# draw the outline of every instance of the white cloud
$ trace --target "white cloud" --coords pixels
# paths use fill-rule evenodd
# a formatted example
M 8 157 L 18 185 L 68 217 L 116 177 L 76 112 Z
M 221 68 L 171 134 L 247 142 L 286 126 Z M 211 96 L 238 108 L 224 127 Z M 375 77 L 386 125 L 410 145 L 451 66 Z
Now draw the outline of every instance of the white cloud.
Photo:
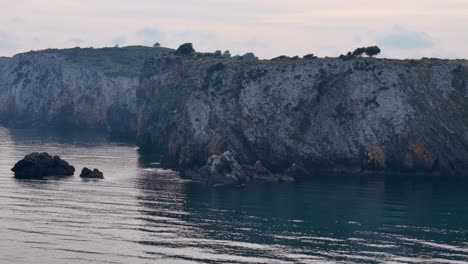
M 72 38 L 68 40 L 67 43 L 71 43 L 70 44 L 78 46 L 84 43 L 84 41 L 82 39 L 78 38 Z
M 414 31 L 406 29 L 396 24 L 389 33 L 383 35 L 378 37 L 377 40 L 378 44 L 384 47 L 392 48 L 397 49 L 425 49 L 434 47 L 436 45 L 436 41 L 427 33 L 423 32 Z
M 143 44 L 150 46 L 157 42 L 163 42 L 166 38 L 166 33 L 163 32 L 156 28 L 146 27 L 137 32 L 136 34 L 137 38 L 143 42 Z
M 0 32 L 0 49 L 7 49 L 15 47 L 17 44 L 16 38 L 9 34 L 4 32 Z
M 80 40 L 86 40 L 86 45 L 97 47 L 112 45 L 131 45 L 138 44 L 151 45 L 159 41 L 162 45 L 175 48 L 183 42 L 193 42 L 198 51 L 231 50 L 233 54 L 243 54 L 251 51 L 263 58 L 274 57 L 283 54 L 292 56 L 314 53 L 320 56 L 337 56 L 361 45 L 379 44 L 385 47 L 383 56 L 403 58 L 419 52 L 423 57 L 435 54 L 453 54 L 458 57 L 468 57 L 468 47 L 465 43 L 468 36 L 467 4 L 462 0 L 400 0 L 386 1 L 364 0 L 291 0 L 286 3 L 282 0 L 139 0 L 132 2 L 125 0 L 86 0 L 74 1 L 52 0 L 20 0 L 14 1 L 0 0 L 0 30 L 5 36 L 0 36 L 0 56 L 33 49 L 60 48 L 79 44 L 68 42 L 78 36 Z M 40 42 L 32 41 L 32 36 L 40 38 Z M 394 24 L 400 24 L 400 28 L 392 28 Z

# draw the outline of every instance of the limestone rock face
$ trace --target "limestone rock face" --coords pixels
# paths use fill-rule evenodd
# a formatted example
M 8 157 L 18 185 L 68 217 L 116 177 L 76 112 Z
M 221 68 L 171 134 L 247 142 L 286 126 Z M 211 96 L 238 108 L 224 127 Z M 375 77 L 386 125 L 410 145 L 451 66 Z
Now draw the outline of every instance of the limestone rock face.
M 24 157 L 25 158 L 16 163 L 12 170 L 15 174 L 15 178 L 40 178 L 48 176 L 73 176 L 75 169 L 67 161 L 63 160 L 58 156 L 52 156 L 47 153 L 39 153 L 35 152 L 37 153 L 32 153 Z
M 359 58 L 348 60 L 333 59 L 258 61 L 246 62 L 207 56 L 203 57 L 170 55 L 154 57 L 145 64 L 137 92 L 138 145 L 142 148 L 161 153 L 169 161 L 183 170 L 204 165 L 209 157 L 230 150 L 235 156 L 239 164 L 254 164 L 258 159 L 273 173 L 282 173 L 295 164 L 300 164 L 302 171 L 326 170 L 352 172 L 375 171 L 440 173 L 466 176 L 468 172 L 468 62 L 460 60 L 392 60 Z
M 136 133 L 136 116 L 135 93 L 138 82 L 138 75 L 124 74 L 107 74 L 101 68 L 75 63 L 62 56 L 60 52 L 52 53 L 31 52 L 17 55 L 11 58 L 0 58 L 0 123 L 15 127 L 45 127 L 102 129 L 117 135 Z

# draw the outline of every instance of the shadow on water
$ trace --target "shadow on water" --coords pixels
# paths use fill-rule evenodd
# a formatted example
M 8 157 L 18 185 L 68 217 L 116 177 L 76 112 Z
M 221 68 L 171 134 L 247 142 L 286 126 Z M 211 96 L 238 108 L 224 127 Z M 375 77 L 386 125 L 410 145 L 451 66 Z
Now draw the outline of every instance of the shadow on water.
M 175 176 L 160 171 L 141 178 L 139 202 L 143 208 L 145 227 L 151 226 L 156 229 L 145 230 L 154 235 L 154 239 L 139 241 L 143 244 L 180 249 L 191 248 L 198 255 L 207 257 L 193 260 L 204 262 L 230 262 L 229 256 L 236 256 L 239 262 L 269 263 L 278 260 L 294 263 L 305 263 L 326 261 L 375 262 L 405 258 L 410 262 L 436 258 L 464 261 L 468 260 L 467 242 L 468 238 L 468 182 L 444 178 L 424 177 L 402 177 L 387 175 L 344 176 L 322 175 L 313 177 L 297 184 L 258 184 L 239 187 L 209 187 L 190 182 L 184 182 Z M 184 249 L 170 257 L 185 259 Z M 172 239 L 160 240 L 161 232 Z M 165 228 L 162 232 L 156 227 Z
M 14 178 L 16 184 L 21 188 L 42 189 L 47 189 L 51 186 L 55 186 L 53 187 L 60 186 L 62 183 L 73 180 L 73 176 L 68 176 L 70 177 L 46 177 L 39 179 L 24 179 Z
M 13 141 L 23 144 L 28 143 L 38 143 L 53 142 L 57 144 L 87 145 L 103 145 L 111 143 L 132 146 L 135 144 L 135 140 L 128 138 L 118 138 L 109 136 L 107 132 L 103 131 L 88 129 L 56 129 L 37 128 L 33 129 L 10 129 L 10 133 Z

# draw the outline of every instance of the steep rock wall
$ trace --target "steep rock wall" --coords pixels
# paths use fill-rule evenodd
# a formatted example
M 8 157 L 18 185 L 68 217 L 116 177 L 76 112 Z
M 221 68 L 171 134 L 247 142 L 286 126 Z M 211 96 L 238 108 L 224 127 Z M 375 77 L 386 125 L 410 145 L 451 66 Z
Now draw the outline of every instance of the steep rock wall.
M 16 127 L 44 127 L 105 129 L 115 136 L 130 136 L 136 134 L 136 88 L 139 82 L 139 73 L 145 59 L 149 56 L 159 53 L 166 53 L 168 49 L 134 46 L 125 48 L 83 49 L 78 48 L 63 50 L 48 50 L 19 54 L 11 58 L 0 58 L 0 123 Z
M 461 175 L 468 175 L 468 65 L 466 61 L 427 60 L 411 61 L 372 59 L 354 59 L 350 60 L 330 59 L 241 62 L 214 57 L 214 56 L 155 56 L 144 65 L 140 85 L 137 90 L 138 120 L 138 143 L 142 149 L 160 153 L 167 160 L 183 170 L 204 165 L 209 156 L 230 150 L 240 163 L 252 165 L 258 159 L 273 171 L 283 171 L 295 163 L 307 168 L 357 172 L 365 171 L 433 172 Z

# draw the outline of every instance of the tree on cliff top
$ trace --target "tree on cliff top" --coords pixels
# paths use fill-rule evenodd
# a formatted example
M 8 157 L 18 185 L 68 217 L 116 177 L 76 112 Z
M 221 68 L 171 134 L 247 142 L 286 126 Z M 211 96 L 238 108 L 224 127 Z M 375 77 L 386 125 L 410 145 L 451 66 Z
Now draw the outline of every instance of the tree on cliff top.
M 361 56 L 366 52 L 366 48 L 364 47 L 359 48 L 355 49 L 353 53 L 351 54 L 354 56 Z
M 195 52 L 195 50 L 193 48 L 193 44 L 191 43 L 187 43 L 180 45 L 176 52 L 178 54 L 187 55 Z
M 381 49 L 377 46 L 371 46 L 369 47 L 365 47 L 357 48 L 352 54 L 352 56 L 356 57 L 356 56 L 360 57 L 365 54 L 366 55 L 370 57 L 373 57 L 381 53 Z
M 377 46 L 371 46 L 366 48 L 365 53 L 367 56 L 372 57 L 377 55 L 381 53 L 381 49 Z

